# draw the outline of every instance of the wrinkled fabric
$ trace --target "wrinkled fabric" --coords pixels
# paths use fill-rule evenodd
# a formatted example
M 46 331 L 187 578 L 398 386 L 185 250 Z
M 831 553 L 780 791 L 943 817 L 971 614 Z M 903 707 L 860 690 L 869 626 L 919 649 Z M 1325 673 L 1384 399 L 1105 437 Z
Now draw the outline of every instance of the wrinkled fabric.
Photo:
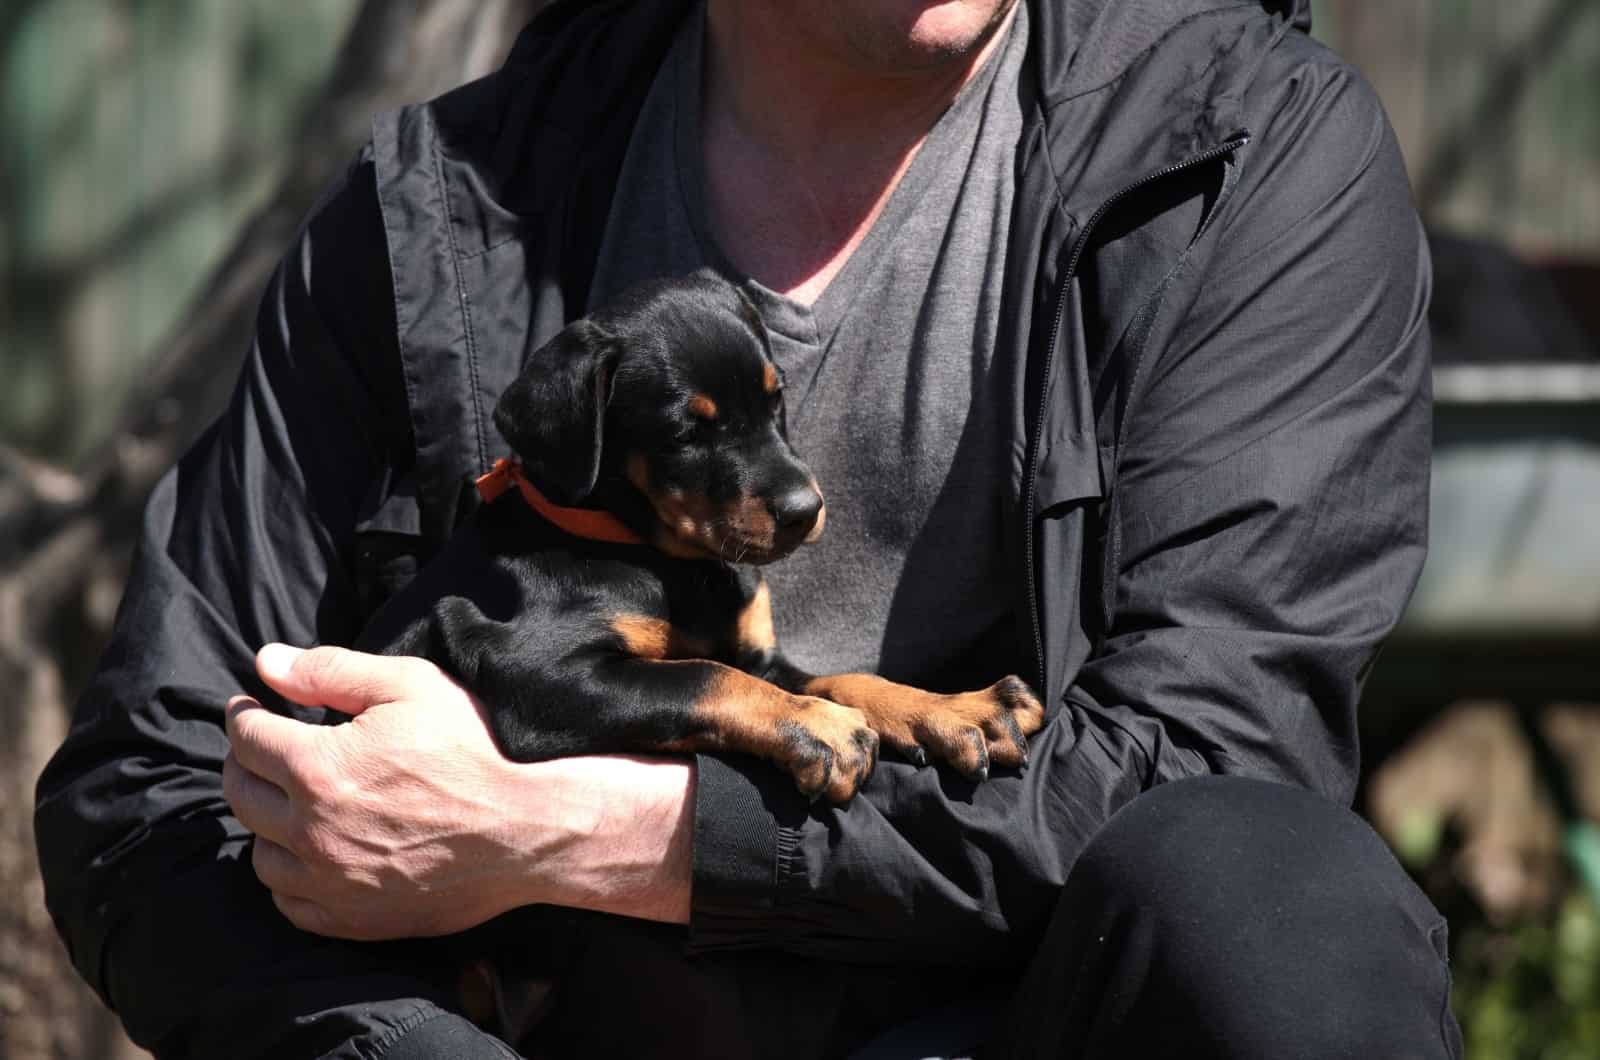
M 1023 984 L 989 1021 L 990 1037 L 968 1034 L 985 1060 L 1116 1060 L 1181 1057 L 1185 1060 L 1324 1060 L 1364 1056 L 1459 1060 L 1463 1042 L 1450 1010 L 1445 922 L 1374 830 L 1348 809 L 1301 788 L 1230 776 L 1206 776 L 1159 786 L 1122 808 L 1084 849 L 1065 885 Z
M 1005 529 L 1023 659 L 1053 712 L 1024 769 L 979 785 L 887 760 L 848 807 L 810 806 L 762 762 L 699 758 L 692 923 L 687 930 L 601 919 L 570 989 L 604 989 L 647 1055 L 835 1055 L 945 991 L 1018 975 L 1045 928 L 1066 873 L 1099 826 L 1140 792 L 1175 778 L 1219 772 L 1275 780 L 1349 801 L 1357 773 L 1355 710 L 1361 678 L 1408 598 L 1424 553 L 1428 448 L 1427 256 L 1396 147 L 1371 89 L 1270 5 L 1193 0 L 1033 3 L 1014 205 L 993 363 L 1003 386 Z M 526 355 L 585 309 L 600 237 L 633 121 L 687 3 L 558 3 L 528 27 L 502 71 L 432 102 L 380 116 L 371 142 L 303 230 L 265 294 L 254 343 L 229 410 L 155 490 L 111 643 L 38 790 L 36 826 L 49 907 L 77 967 L 140 1043 L 170 1056 L 364 1055 L 452 1005 L 449 970 L 424 943 L 357 945 L 301 935 L 280 918 L 249 869 L 249 838 L 221 798 L 222 704 L 236 691 L 266 697 L 250 662 L 262 642 L 345 643 L 471 510 L 470 480 L 502 452 L 487 413 Z
M 812 673 L 872 672 L 902 683 L 945 692 L 985 687 L 1015 669 L 1014 594 L 1008 582 L 1000 519 L 1007 484 L 992 471 L 1002 457 L 1007 427 L 997 418 L 974 413 L 994 406 L 989 365 L 1004 280 L 1002 268 L 1014 191 L 1014 156 L 1024 118 L 1016 89 L 1028 37 L 1026 9 L 1017 11 L 989 60 L 933 125 L 863 240 L 813 304 L 801 304 L 748 277 L 725 258 L 704 203 L 700 113 L 704 4 L 699 4 L 680 32 L 637 120 L 607 224 L 590 300 L 602 301 L 642 282 L 710 267 L 737 283 L 762 317 L 783 382 L 788 439 L 821 484 L 830 514 L 822 539 L 766 569 L 777 639 L 787 660 Z

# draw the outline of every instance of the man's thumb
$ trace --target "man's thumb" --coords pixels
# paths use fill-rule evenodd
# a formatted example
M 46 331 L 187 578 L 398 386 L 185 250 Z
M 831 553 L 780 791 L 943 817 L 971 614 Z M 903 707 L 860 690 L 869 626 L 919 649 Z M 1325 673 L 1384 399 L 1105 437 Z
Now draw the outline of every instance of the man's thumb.
M 256 656 L 257 672 L 266 684 L 286 699 L 304 706 L 325 706 L 346 714 L 358 714 L 372 706 L 402 698 L 418 676 L 413 671 L 414 664 L 429 665 L 418 660 L 372 655 L 332 646 L 301 649 L 279 643 L 272 643 L 263 647 Z

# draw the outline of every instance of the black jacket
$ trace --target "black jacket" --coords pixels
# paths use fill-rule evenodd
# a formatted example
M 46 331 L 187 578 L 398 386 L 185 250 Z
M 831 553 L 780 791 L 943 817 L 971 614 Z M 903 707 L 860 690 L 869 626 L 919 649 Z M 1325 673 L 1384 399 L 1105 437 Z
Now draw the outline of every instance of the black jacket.
M 1424 555 L 1428 450 L 1427 255 L 1399 155 L 1372 90 L 1271 4 L 1222 0 L 1036 0 L 1022 85 L 1026 108 L 996 366 L 1008 381 L 1006 479 L 1020 637 L 1015 662 L 1045 690 L 1054 714 L 1023 773 L 972 787 L 937 771 L 883 762 L 864 796 L 846 807 L 808 806 L 764 764 L 700 759 L 690 929 L 600 921 L 572 981 L 617 1013 L 586 1047 L 609 1052 L 642 1027 L 653 1047 L 692 1056 L 834 1052 L 881 1021 L 1020 968 L 1077 851 L 1111 813 L 1147 787 L 1209 771 L 1267 777 L 1350 799 L 1357 771 L 1355 710 L 1360 679 L 1404 606 Z M 240 688 L 262 697 L 251 655 L 265 641 L 349 643 L 375 605 L 465 514 L 463 483 L 501 452 L 488 412 L 524 356 L 580 312 L 633 118 L 687 3 L 560 3 L 526 30 L 502 71 L 432 102 L 378 118 L 372 142 L 308 223 L 265 295 L 255 344 L 230 409 L 155 491 L 113 640 L 38 791 L 37 828 L 50 909 L 78 967 L 141 1042 L 173 1055 L 304 1055 L 423 1019 L 445 992 L 416 944 L 362 946 L 299 935 L 278 916 L 249 868 L 248 838 L 221 798 L 222 702 Z

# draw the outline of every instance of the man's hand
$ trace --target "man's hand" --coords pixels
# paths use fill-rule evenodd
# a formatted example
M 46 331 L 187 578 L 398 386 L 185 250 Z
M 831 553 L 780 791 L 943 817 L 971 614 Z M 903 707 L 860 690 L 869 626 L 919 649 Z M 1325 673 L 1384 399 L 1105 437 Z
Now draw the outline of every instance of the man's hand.
M 597 757 L 518 765 L 500 755 L 477 702 L 432 664 L 421 659 L 374 656 L 326 646 L 306 651 L 270 644 L 257 655 L 257 670 L 267 685 L 296 704 L 329 707 L 354 716 L 346 726 L 308 725 L 267 711 L 251 698 L 237 697 L 228 704 L 227 730 L 232 748 L 224 763 L 224 792 L 239 820 L 256 833 L 253 867 L 286 917 L 303 930 L 358 940 L 453 934 L 522 904 L 553 903 L 680 923 L 687 921 L 693 768 L 684 761 Z

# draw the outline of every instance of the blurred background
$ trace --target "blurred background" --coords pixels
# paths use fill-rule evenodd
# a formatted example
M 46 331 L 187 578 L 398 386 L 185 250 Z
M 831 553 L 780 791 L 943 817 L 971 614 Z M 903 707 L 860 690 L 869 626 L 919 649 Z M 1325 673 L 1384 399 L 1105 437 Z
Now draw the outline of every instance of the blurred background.
M 1362 68 L 1384 99 L 1404 151 L 1435 254 L 1436 452 L 1431 556 L 1410 614 L 1369 678 L 1363 711 L 1366 776 L 1359 804 L 1451 921 L 1456 1004 L 1473 1059 L 1600 1057 L 1600 836 L 1590 822 L 1600 820 L 1600 4 L 1593 0 L 1320 0 L 1314 33 Z M 141 500 L 157 474 L 218 410 L 237 370 L 260 289 L 320 187 L 352 156 L 376 110 L 434 94 L 497 65 L 536 0 L 0 0 L 0 1058 L 140 1056 L 71 972 L 44 914 L 29 823 L 34 777 L 64 732 L 70 704 L 113 614 Z

